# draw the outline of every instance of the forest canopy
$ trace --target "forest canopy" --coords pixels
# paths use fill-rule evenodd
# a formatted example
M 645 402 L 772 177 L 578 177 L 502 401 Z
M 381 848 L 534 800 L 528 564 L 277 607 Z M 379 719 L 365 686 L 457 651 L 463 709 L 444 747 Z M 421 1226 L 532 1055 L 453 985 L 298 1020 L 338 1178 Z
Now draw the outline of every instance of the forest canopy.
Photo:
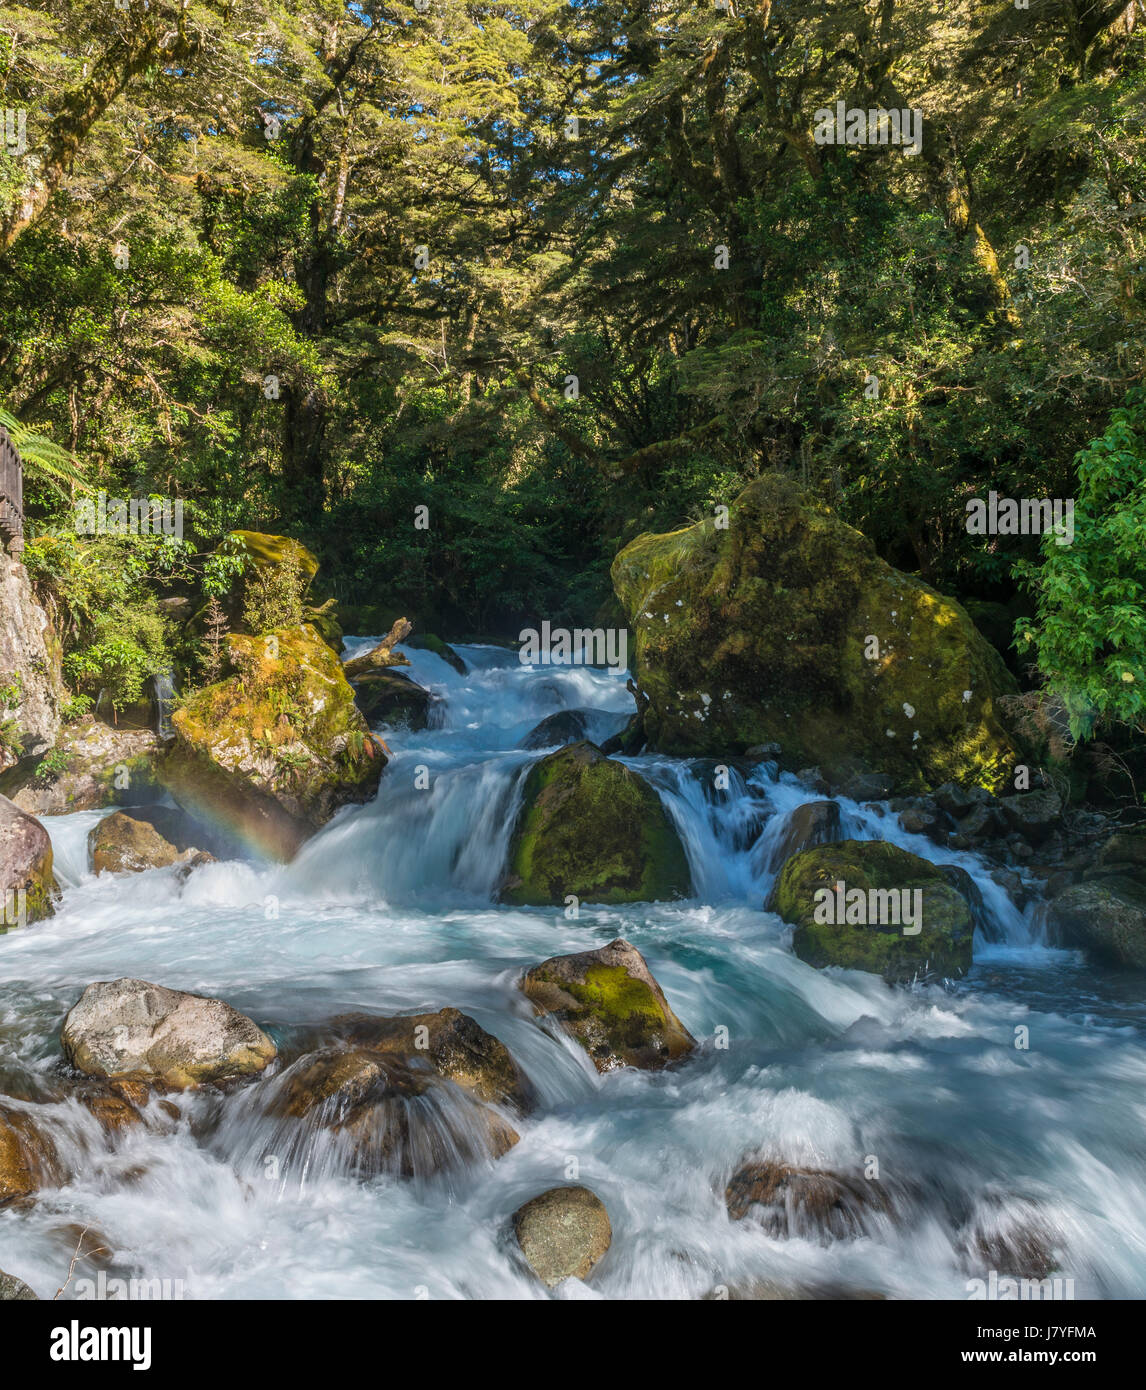
M 970 3 L 622 3 L 275 0 L 48 0 L 6 6 L 0 24 L 0 77 L 6 141 L 0 156 L 0 403 L 109 495 L 180 498 L 187 521 L 186 555 L 156 554 L 155 575 L 209 553 L 236 526 L 296 536 L 319 556 L 324 583 L 349 614 L 415 612 L 422 626 L 459 634 L 514 634 L 524 619 L 589 620 L 616 613 L 607 570 L 618 548 L 642 531 L 677 528 L 723 504 L 762 471 L 783 470 L 865 533 L 889 562 L 962 599 L 1017 670 L 1016 620 L 1051 678 L 1078 688 L 1092 679 L 1095 653 L 1075 645 L 1076 671 L 1055 631 L 1102 631 L 1100 591 L 1043 571 L 1039 539 L 969 535 L 964 512 L 969 497 L 1079 497 L 1079 458 L 1117 427 L 1126 507 L 1141 516 L 1140 386 L 1146 291 L 1143 6 L 1118 0 L 1033 0 L 1028 6 Z M 817 140 L 817 111 L 918 112 L 920 148 Z M 68 518 L 58 479 L 30 475 L 29 524 L 49 535 Z M 1141 594 L 1142 562 L 1127 552 L 1122 583 Z M 1086 696 L 1112 715 L 1137 711 L 1103 696 L 1103 681 Z M 136 571 L 112 585 L 125 602 L 148 581 Z

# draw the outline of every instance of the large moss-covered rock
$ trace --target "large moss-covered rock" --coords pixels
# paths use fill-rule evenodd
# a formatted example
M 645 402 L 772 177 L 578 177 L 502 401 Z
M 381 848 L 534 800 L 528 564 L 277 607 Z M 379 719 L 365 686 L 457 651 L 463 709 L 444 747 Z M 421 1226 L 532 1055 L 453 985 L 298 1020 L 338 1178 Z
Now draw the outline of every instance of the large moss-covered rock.
M 0 795 L 0 935 L 9 927 L 20 925 L 51 915 L 56 891 L 50 837 L 40 822 L 17 807 L 6 797 Z
M 203 1084 L 226 1082 L 260 1073 L 278 1053 L 274 1043 L 255 1023 L 223 1001 L 168 988 L 137 979 L 125 978 L 89 985 L 63 1021 L 61 1045 L 70 1065 L 87 1076 L 99 1078 L 129 1078 L 171 1089 L 185 1089 Z
M 889 775 L 902 790 L 953 780 L 993 786 L 1003 781 L 1015 755 L 995 711 L 995 698 L 1014 689 L 1011 676 L 960 605 L 883 562 L 867 539 L 825 508 L 804 505 L 792 480 L 770 474 L 750 485 L 731 506 L 727 530 L 708 520 L 670 534 L 642 534 L 615 557 L 611 576 L 635 637 L 634 667 L 647 735 L 653 748 L 684 755 L 737 754 L 756 744 L 779 742 L 789 768 L 814 763 L 826 768 L 856 760 Z
M 768 907 L 794 926 L 793 947 L 799 958 L 818 968 L 833 965 L 876 973 L 893 983 L 963 975 L 971 966 L 974 923 L 971 908 L 940 867 L 886 842 L 849 840 L 807 849 L 787 861 L 778 877 Z M 895 924 L 887 892 L 921 892 L 921 930 L 905 934 L 902 915 Z M 838 918 L 838 897 L 833 890 L 842 882 L 845 894 L 858 890 L 865 895 L 865 921 L 816 921 L 830 909 Z M 819 889 L 832 891 L 832 900 L 816 899 Z M 908 898 L 910 912 L 915 902 Z
M 249 846 L 270 857 L 285 861 L 344 804 L 366 802 L 374 795 L 386 758 L 355 704 L 337 657 L 308 624 L 259 637 L 229 636 L 229 655 L 239 673 L 195 693 L 173 716 L 174 741 L 161 763 L 161 777 L 177 801 L 193 814 L 220 824 Z
M 1048 927 L 1053 939 L 1064 945 L 1084 948 L 1110 963 L 1146 970 L 1146 873 L 1135 875 L 1125 872 L 1109 874 L 1069 887 L 1048 905 Z
M 674 1013 L 641 954 L 628 942 L 619 938 L 600 949 L 551 958 L 525 972 L 520 986 L 539 1014 L 552 1016 L 588 1053 L 598 1071 L 605 1072 L 626 1066 L 646 1070 L 661 1069 L 689 1054 L 697 1043 Z
M 256 570 L 265 570 L 279 568 L 289 556 L 298 568 L 303 584 L 308 586 L 318 572 L 318 561 L 305 545 L 294 538 L 246 530 L 237 530 L 229 533 L 219 548 L 243 555 Z
M 64 728 L 49 756 L 26 757 L 0 777 L 0 790 L 24 811 L 37 816 L 63 814 L 112 806 L 134 806 L 152 803 L 164 795 L 155 771 L 159 740 L 151 730 L 115 728 L 89 717 L 85 722 Z
M 267 577 L 288 562 L 296 568 L 303 600 L 302 619 L 313 626 L 325 643 L 338 654 L 343 648 L 343 630 L 339 622 L 337 602 L 331 597 L 321 604 L 309 603 L 307 594 L 319 568 L 318 561 L 309 549 L 295 538 L 246 530 L 238 530 L 227 534 L 218 548 L 224 553 L 241 555 L 247 562 L 249 568 L 235 591 L 237 601 L 230 605 L 232 621 L 238 619 L 242 610 L 241 599 L 245 594 L 252 575 Z M 196 620 L 198 627 L 202 626 L 204 616 L 201 612 Z
M 530 771 L 524 789 L 522 806 L 510 844 L 508 877 L 502 891 L 503 902 L 521 905 L 564 904 L 569 894 L 583 901 L 609 903 L 664 900 L 688 895 L 691 881 L 683 846 L 655 791 L 644 779 L 588 742 L 579 742 L 539 760 Z

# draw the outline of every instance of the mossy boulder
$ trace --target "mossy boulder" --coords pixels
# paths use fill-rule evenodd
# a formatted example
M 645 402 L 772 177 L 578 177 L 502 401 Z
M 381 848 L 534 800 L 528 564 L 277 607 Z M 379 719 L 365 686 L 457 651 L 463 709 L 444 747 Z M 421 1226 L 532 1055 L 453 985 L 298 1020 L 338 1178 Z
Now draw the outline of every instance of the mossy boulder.
M 468 669 L 464 660 L 451 646 L 433 633 L 423 633 L 409 636 L 404 641 L 404 645 L 415 650 L 427 650 L 438 656 L 455 670 L 458 674 L 465 675 Z
M 303 598 L 302 620 L 311 624 L 326 643 L 338 654 L 343 648 L 343 630 L 339 622 L 337 601 L 332 597 L 319 604 L 307 601 L 307 596 L 319 569 L 318 561 L 310 550 L 295 538 L 246 530 L 236 530 L 228 534 L 219 545 L 219 551 L 242 556 L 248 563 L 247 577 L 252 572 L 265 575 L 289 562 L 296 568 Z M 239 618 L 247 582 L 245 577 L 235 589 L 235 600 L 227 605 L 233 625 Z M 204 615 L 201 610 L 195 621 L 199 628 L 203 627 Z
M 1047 922 L 1052 939 L 1064 945 L 1081 948 L 1112 964 L 1146 970 L 1146 871 L 1136 873 L 1132 871 L 1110 873 L 1109 868 L 1105 868 L 1104 876 L 1069 887 L 1049 904 Z
M 155 806 L 135 808 L 133 813 L 117 812 L 105 817 L 93 827 L 88 836 L 88 849 L 93 871 L 98 875 L 102 873 L 140 872 L 153 868 L 188 862 L 205 851 L 196 842 L 196 825 L 185 813 L 175 808 Z
M 318 572 L 318 561 L 308 548 L 294 538 L 246 530 L 237 530 L 229 533 L 220 546 L 234 553 L 241 553 L 257 569 L 278 568 L 289 555 L 298 568 L 305 584 L 309 584 Z
M 115 728 L 89 717 L 85 722 L 64 728 L 49 756 L 27 757 L 0 776 L 0 792 L 10 797 L 19 808 L 35 816 L 63 814 L 112 806 L 134 806 L 152 803 L 164 795 L 155 772 L 159 741 L 151 730 Z
M 434 697 L 430 691 L 406 675 L 392 669 L 379 668 L 352 682 L 355 699 L 364 718 L 371 723 L 383 723 L 389 725 L 400 725 L 412 731 L 426 729 Z
M 0 935 L 9 927 L 22 925 L 51 915 L 54 911 L 53 900 L 56 895 L 51 840 L 43 825 L 34 817 L 22 811 L 5 796 L 0 796 Z
M 629 768 L 606 757 L 596 746 L 583 740 L 539 760 L 530 770 L 524 788 L 522 805 L 512 836 L 502 901 L 517 905 L 562 905 L 570 894 L 582 901 L 606 903 L 666 900 L 689 895 L 691 886 L 687 860 L 680 839 L 652 786 Z
M 732 505 L 726 530 L 710 518 L 674 533 L 641 535 L 617 555 L 612 566 L 613 583 L 636 639 L 631 648 L 645 733 L 652 748 L 682 755 L 731 755 L 757 744 L 778 742 L 790 769 L 813 763 L 826 768 L 857 761 L 889 775 L 899 790 L 922 789 L 949 780 L 995 787 L 1003 782 L 1017 756 L 995 710 L 996 697 L 1014 691 L 1013 678 L 959 604 L 886 564 L 865 537 L 822 506 L 805 505 L 793 480 L 773 473 L 750 484 Z
M 161 762 L 160 776 L 176 800 L 191 813 L 219 824 L 265 856 L 288 861 L 303 843 L 343 805 L 372 799 L 386 758 L 357 707 L 337 657 L 308 624 L 259 637 L 229 636 L 227 649 L 238 674 L 194 693 L 172 716 L 174 740 Z
M 693 1052 L 697 1042 L 675 1015 L 641 954 L 628 942 L 619 938 L 600 949 L 551 958 L 525 972 L 520 985 L 538 1014 L 552 1016 L 567 1033 L 585 1048 L 598 1071 L 607 1072 L 624 1066 L 647 1070 L 661 1069 Z
M 971 906 L 949 881 L 942 868 L 886 842 L 849 840 L 808 849 L 787 860 L 775 884 L 767 907 L 796 928 L 792 946 L 799 958 L 818 968 L 832 965 L 879 974 L 892 983 L 962 976 L 971 966 L 974 923 Z M 899 893 L 909 892 L 908 912 L 914 915 L 915 889 L 920 891 L 921 916 L 906 926 Z M 852 907 L 846 906 L 854 889 L 865 896 Z M 833 890 L 842 882 L 846 910 L 840 912 L 840 895 Z M 830 914 L 844 921 L 815 920 Z M 828 890 L 829 897 L 816 898 L 820 890 Z

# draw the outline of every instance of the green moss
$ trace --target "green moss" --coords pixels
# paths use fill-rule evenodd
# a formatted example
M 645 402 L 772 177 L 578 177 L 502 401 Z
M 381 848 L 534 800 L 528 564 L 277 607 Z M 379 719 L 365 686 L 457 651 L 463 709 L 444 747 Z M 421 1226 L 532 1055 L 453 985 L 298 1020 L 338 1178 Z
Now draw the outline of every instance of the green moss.
M 590 902 L 654 901 L 687 895 L 691 888 L 684 849 L 653 788 L 623 765 L 605 758 L 595 746 L 582 741 L 541 759 L 531 770 L 524 790 L 523 805 L 510 849 L 510 876 L 502 900 L 517 904 L 563 904 L 569 894 Z
M 789 767 L 813 762 L 828 768 L 849 758 L 890 774 L 903 790 L 954 780 L 996 787 L 1010 772 L 1015 752 L 994 710 L 994 698 L 1015 688 L 1002 662 L 958 604 L 881 561 L 866 538 L 825 509 L 804 506 L 791 480 L 770 474 L 749 486 L 732 506 L 728 530 L 718 530 L 711 519 L 669 534 L 639 536 L 613 561 L 612 580 L 635 635 L 633 668 L 648 701 L 643 725 L 652 747 L 682 755 L 729 755 L 758 743 L 780 742 Z M 879 658 L 868 658 L 870 636 L 879 639 Z
M 621 966 L 594 965 L 587 970 L 584 983 L 560 981 L 554 976 L 553 981 L 585 1008 L 616 1021 L 626 1021 L 632 1018 L 659 1023 L 664 1023 L 664 1013 L 646 982 L 634 978 Z M 551 978 L 540 973 L 539 979 Z
M 337 657 L 309 624 L 260 637 L 228 636 L 229 655 L 239 674 L 195 692 L 171 718 L 176 741 L 159 770 L 165 785 L 191 810 L 220 818 L 236 833 L 279 858 L 289 858 L 304 837 L 326 821 L 342 803 L 368 800 L 376 787 L 384 759 L 368 731 Z
M 963 974 L 971 965 L 973 922 L 969 903 L 951 886 L 940 868 L 891 844 L 875 841 L 847 841 L 807 849 L 789 859 L 779 875 L 769 907 L 794 926 L 793 949 L 801 959 L 818 968 L 835 965 L 879 974 L 891 982 L 903 982 L 932 976 L 951 977 Z M 850 890 L 920 889 L 922 896 L 922 930 L 916 935 L 904 935 L 901 926 L 815 922 L 815 892 L 833 888 L 839 880 Z

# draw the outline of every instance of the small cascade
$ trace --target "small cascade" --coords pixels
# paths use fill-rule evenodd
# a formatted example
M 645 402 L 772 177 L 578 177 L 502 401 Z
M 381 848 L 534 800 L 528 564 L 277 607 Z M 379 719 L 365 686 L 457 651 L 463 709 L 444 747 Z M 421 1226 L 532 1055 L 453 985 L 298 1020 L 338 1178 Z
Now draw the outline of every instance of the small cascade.
M 88 1224 L 113 1251 L 110 1270 L 184 1280 L 188 1297 L 406 1297 L 421 1283 L 436 1297 L 535 1297 L 536 1285 L 504 1247 L 505 1219 L 578 1154 L 580 1181 L 602 1195 L 623 1253 L 593 1279 L 603 1297 L 701 1298 L 718 1285 L 837 1289 L 907 1298 L 966 1299 L 969 1279 L 1031 1251 L 1052 1250 L 1079 1297 L 1136 1297 L 1146 1276 L 1146 1184 L 1140 1181 L 1138 1099 L 1146 1072 L 1146 1005 L 1124 984 L 1043 943 L 1037 906 L 1020 913 L 982 859 L 904 832 L 887 806 L 819 796 L 772 764 L 646 755 L 623 760 L 655 787 L 687 851 L 694 891 L 688 902 L 603 907 L 512 909 L 497 900 L 527 771 L 548 749 L 523 745 L 541 721 L 569 710 L 596 743 L 623 725 L 633 708 L 623 674 L 585 667 L 528 667 L 503 648 L 464 645 L 465 675 L 428 650 L 409 650 L 406 673 L 437 696 L 433 728 L 380 730 L 394 752 L 372 804 L 345 808 L 287 866 L 213 862 L 181 880 L 174 869 L 93 876 L 85 843 L 102 810 L 48 818 L 63 895 L 55 916 L 0 940 L 0 1027 L 5 1087 L 54 1141 L 66 1173 L 25 1209 L 5 1209 L 5 1264 L 49 1298 L 64 1280 L 71 1250 L 58 1231 Z M 967 875 L 977 891 L 976 970 L 952 988 L 889 989 L 876 975 L 811 969 L 792 954 L 786 927 L 763 908 L 789 845 L 809 833 L 888 842 Z M 274 1035 L 283 1055 L 261 1079 L 227 1094 L 189 1093 L 149 1105 L 145 1123 L 109 1136 L 61 1083 L 58 1038 L 62 1020 L 88 982 L 128 975 L 224 999 Z M 530 1115 L 505 1117 L 518 1141 L 495 1162 L 489 1113 L 455 1088 L 412 1072 L 376 1093 L 368 1109 L 284 1115 L 279 1100 L 307 1038 L 344 1013 L 410 1013 L 456 1006 L 504 1043 L 539 1097 Z M 672 1073 L 597 1073 L 580 1047 L 536 1017 L 517 984 L 523 967 L 623 936 L 640 948 L 699 1051 Z M 726 1214 L 722 1193 L 748 1153 L 855 1177 L 863 1155 L 878 1153 L 892 1211 L 865 1207 L 828 1240 L 787 1238 Z M 1030 1025 L 1031 1053 L 1014 1044 L 1017 1025 Z M 377 642 L 351 638 L 349 656 Z
M 173 731 L 170 716 L 175 703 L 176 692 L 172 672 L 168 670 L 152 676 L 152 686 L 155 724 L 155 732 L 162 741 L 171 737 Z

